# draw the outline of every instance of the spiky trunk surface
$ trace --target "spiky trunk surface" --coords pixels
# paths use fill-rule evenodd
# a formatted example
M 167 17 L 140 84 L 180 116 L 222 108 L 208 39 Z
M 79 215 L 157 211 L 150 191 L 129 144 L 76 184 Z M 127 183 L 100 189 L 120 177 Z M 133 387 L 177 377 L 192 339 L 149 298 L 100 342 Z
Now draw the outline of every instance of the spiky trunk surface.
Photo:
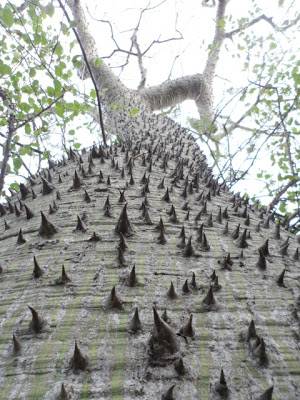
M 2 272 L 0 276 L 1 302 L 1 332 L 0 399 L 48 399 L 61 398 L 88 399 L 159 399 L 168 397 L 178 399 L 218 399 L 228 395 L 231 399 L 257 399 L 273 384 L 275 399 L 296 399 L 300 397 L 299 328 L 299 261 L 292 259 L 297 246 L 291 234 L 281 230 L 279 239 L 275 239 L 275 223 L 263 224 L 261 212 L 230 193 L 213 179 L 204 157 L 193 140 L 177 125 L 169 120 L 153 116 L 139 115 L 131 132 L 138 132 L 130 144 L 104 149 L 95 149 L 82 155 L 82 160 L 72 151 L 68 163 L 51 169 L 53 190 L 43 195 L 42 177 L 37 177 L 33 197 L 30 190 L 22 201 L 31 209 L 34 217 L 27 219 L 24 207 L 18 217 L 5 206 L 6 214 L 1 217 L 0 251 Z M 170 347 L 167 328 L 162 339 L 157 336 L 163 328 L 153 325 L 153 306 L 172 331 L 178 333 L 176 345 Z M 85 370 L 73 370 L 72 363 L 75 341 L 88 362 Z M 30 329 L 31 315 L 27 305 L 33 307 L 44 322 L 39 333 Z M 37 258 L 43 273 L 37 280 L 33 275 L 33 255 Z M 129 329 L 137 306 L 141 325 L 138 329 Z M 135 263 L 136 285 L 129 285 L 128 277 Z M 166 296 L 172 280 L 177 298 Z M 286 256 L 279 248 L 291 236 Z M 249 339 L 248 328 L 252 319 L 255 324 L 254 334 Z M 74 169 L 79 173 L 80 185 L 73 185 Z M 284 285 L 278 285 L 277 279 L 285 267 Z M 26 242 L 17 245 L 17 239 L 21 228 Z M 14 351 L 13 333 L 20 343 L 20 350 Z M 41 210 L 49 225 L 41 228 Z M 238 238 L 232 239 L 232 233 L 240 223 Z M 78 215 L 86 229 L 77 229 Z M 61 280 L 63 264 L 69 279 Z M 265 268 L 260 268 L 258 260 L 264 256 Z M 155 352 L 151 346 L 162 346 L 162 353 Z M 52 226 L 51 235 L 44 235 L 46 227 Z M 132 121 L 125 121 L 124 126 L 131 130 Z M 15 195 L 10 201 L 21 207 Z M 269 238 L 268 256 L 264 243 Z M 217 284 L 210 278 L 217 276 Z M 119 301 L 120 307 L 112 307 Z M 169 196 L 166 202 L 167 187 Z

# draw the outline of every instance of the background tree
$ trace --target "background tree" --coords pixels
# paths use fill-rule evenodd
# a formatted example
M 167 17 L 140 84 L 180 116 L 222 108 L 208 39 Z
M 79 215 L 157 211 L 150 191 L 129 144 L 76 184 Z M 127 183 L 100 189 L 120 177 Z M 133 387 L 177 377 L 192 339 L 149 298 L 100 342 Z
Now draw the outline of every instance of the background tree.
M 3 78 L 1 86 L 16 107 L 18 125 L 11 146 L 11 164 L 2 166 L 2 177 L 8 172 L 19 173 L 36 169 L 37 161 L 29 169 L 27 164 L 34 155 L 41 160 L 57 153 L 58 145 L 65 148 L 70 143 L 79 149 L 81 141 L 78 137 L 78 125 L 91 132 L 90 141 L 99 140 L 98 129 L 91 119 L 85 118 L 88 110 L 99 124 L 99 101 L 102 97 L 109 141 L 118 135 L 115 116 L 117 107 L 125 109 L 123 94 L 133 102 L 134 97 L 140 97 L 136 105 L 131 104 L 127 113 L 133 119 L 144 107 L 165 112 L 178 119 L 178 105 L 188 99 L 195 102 L 201 119 L 193 112 L 193 108 L 184 109 L 181 115 L 188 116 L 190 127 L 206 150 L 218 178 L 230 185 L 244 190 L 250 185 L 240 183 L 258 174 L 261 192 L 250 191 L 251 198 L 270 195 L 269 205 L 290 219 L 293 227 L 297 227 L 299 210 L 299 152 L 298 129 L 299 63 L 295 55 L 298 47 L 299 14 L 294 1 L 279 1 L 270 11 L 263 2 L 250 1 L 243 15 L 237 16 L 237 5 L 232 1 L 206 1 L 196 7 L 206 18 L 211 18 L 211 24 L 207 25 L 199 55 L 205 62 L 195 64 L 197 73 L 182 77 L 176 67 L 186 55 L 184 33 L 185 26 L 181 20 L 183 6 L 179 2 L 171 24 L 174 33 L 160 34 L 149 40 L 143 33 L 148 23 L 154 23 L 157 13 L 166 12 L 175 3 L 164 1 L 156 3 L 147 2 L 139 9 L 134 10 L 137 19 L 131 17 L 126 30 L 122 33 L 113 21 L 103 18 L 100 9 L 95 19 L 91 2 L 86 13 L 94 30 L 96 24 L 104 40 L 98 43 L 89 34 L 81 4 L 69 3 L 73 12 L 62 2 L 27 2 L 20 4 L 8 2 L 2 7 L 1 18 L 3 32 L 2 51 L 4 55 L 1 67 Z M 161 84 L 157 73 L 153 79 L 154 64 L 172 48 L 169 78 Z M 97 89 L 89 84 L 83 86 L 73 69 L 82 67 L 82 48 L 86 54 L 84 77 L 90 76 L 88 68 L 92 69 Z M 229 56 L 234 57 L 241 72 L 241 84 L 237 84 L 223 66 Z M 128 89 L 116 76 L 123 74 L 126 83 L 128 72 L 140 74 L 140 79 L 136 81 L 137 89 Z M 2 124 L 7 133 L 2 132 L 3 146 L 8 132 L 9 111 L 4 108 Z M 110 40 L 111 49 L 103 55 L 102 45 Z M 75 32 L 69 21 L 77 18 Z M 220 86 L 220 77 L 228 80 Z M 214 86 L 218 92 L 213 100 Z

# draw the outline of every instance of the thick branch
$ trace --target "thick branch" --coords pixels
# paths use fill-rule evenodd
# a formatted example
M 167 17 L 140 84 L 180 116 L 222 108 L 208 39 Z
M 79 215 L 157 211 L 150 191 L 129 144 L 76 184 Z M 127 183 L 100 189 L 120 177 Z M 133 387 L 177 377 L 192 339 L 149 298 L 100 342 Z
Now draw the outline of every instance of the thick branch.
M 269 210 L 272 210 L 280 201 L 282 197 L 287 191 L 290 188 L 296 185 L 300 180 L 299 176 L 298 178 L 292 178 L 292 179 L 288 181 L 288 183 L 281 188 L 276 195 L 272 200 L 268 206 Z

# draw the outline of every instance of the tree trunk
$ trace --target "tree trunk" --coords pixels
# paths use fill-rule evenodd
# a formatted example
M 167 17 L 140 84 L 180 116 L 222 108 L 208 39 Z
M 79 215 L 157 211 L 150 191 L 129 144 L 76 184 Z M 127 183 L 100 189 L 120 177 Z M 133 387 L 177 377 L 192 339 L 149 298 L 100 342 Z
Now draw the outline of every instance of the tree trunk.
M 69 161 L 44 172 L 49 185 L 43 176 L 36 177 L 36 184 L 13 196 L 2 210 L 0 245 L 2 273 L 0 278 L 1 292 L 1 366 L 0 397 L 4 399 L 187 399 L 258 399 L 272 384 L 277 399 L 295 399 L 300 397 L 299 331 L 298 262 L 295 237 L 285 231 L 279 231 L 270 215 L 258 210 L 237 195 L 233 196 L 213 178 L 203 155 L 192 138 L 175 122 L 144 111 L 134 118 L 119 114 L 119 128 L 131 134 L 131 141 L 109 148 L 95 148 L 80 157 L 70 150 Z M 270 398 L 271 389 L 262 398 Z M 269 238 L 269 247 L 263 244 Z

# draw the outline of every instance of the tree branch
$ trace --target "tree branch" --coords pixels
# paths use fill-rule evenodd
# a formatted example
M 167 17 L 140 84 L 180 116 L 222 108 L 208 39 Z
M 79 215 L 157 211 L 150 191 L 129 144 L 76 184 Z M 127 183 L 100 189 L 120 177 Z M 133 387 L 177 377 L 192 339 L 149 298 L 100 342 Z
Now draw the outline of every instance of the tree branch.
M 288 190 L 290 188 L 297 185 L 297 184 L 300 180 L 299 176 L 298 178 L 294 178 L 290 179 L 284 186 L 283 185 L 269 204 L 268 209 L 271 210 L 279 203 L 282 197 Z
M 84 60 L 92 80 L 96 93 L 98 107 L 99 117 L 99 121 L 101 129 L 102 136 L 103 142 L 105 146 L 107 145 L 104 127 L 103 121 L 102 110 L 101 106 L 100 97 L 96 81 L 88 59 L 87 56 L 85 49 L 79 35 L 74 27 L 72 27 L 72 29 L 74 33 L 83 55 Z M 62 9 L 65 16 L 69 24 L 71 25 L 71 21 L 69 16 L 61 0 L 58 0 L 59 4 Z M 77 1 L 79 5 L 79 0 L 75 0 Z

